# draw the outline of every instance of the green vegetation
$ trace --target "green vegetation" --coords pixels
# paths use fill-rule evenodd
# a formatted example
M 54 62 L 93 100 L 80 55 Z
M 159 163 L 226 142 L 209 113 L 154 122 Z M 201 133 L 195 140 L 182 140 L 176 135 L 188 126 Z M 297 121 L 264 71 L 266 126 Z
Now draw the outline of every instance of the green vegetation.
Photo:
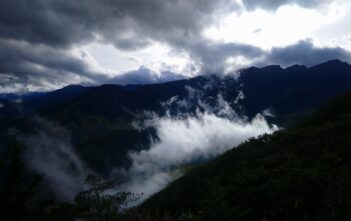
M 194 169 L 148 200 L 137 211 L 146 211 L 157 219 L 166 215 L 172 217 L 173 220 L 260 220 L 264 219 L 273 220 L 348 220 L 351 214 L 351 94 L 343 96 L 336 100 L 332 104 L 318 112 L 312 117 L 293 128 L 277 132 L 272 135 L 264 135 L 256 139 L 252 139 L 212 161 Z

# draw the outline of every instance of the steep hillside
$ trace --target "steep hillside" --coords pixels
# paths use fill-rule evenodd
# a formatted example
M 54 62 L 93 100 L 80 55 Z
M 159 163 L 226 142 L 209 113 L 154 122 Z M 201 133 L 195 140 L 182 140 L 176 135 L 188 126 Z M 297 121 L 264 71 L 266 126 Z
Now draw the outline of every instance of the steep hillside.
M 323 108 L 310 118 L 306 120 L 297 127 L 277 132 L 272 135 L 266 135 L 248 141 L 220 157 L 194 169 L 145 202 L 139 209 L 147 211 L 152 214 L 166 214 L 177 219 L 183 217 L 187 217 L 191 220 L 261 220 L 265 218 L 269 220 L 348 220 L 351 214 L 351 120 L 351 92 L 337 99 L 328 106 Z

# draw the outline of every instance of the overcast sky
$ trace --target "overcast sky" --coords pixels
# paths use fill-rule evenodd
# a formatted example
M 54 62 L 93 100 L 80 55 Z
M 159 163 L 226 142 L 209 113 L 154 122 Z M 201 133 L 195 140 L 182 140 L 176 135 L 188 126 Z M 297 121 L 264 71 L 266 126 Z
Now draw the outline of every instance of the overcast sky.
M 53 90 L 69 84 L 90 84 L 115 83 L 120 84 L 161 82 L 203 74 L 232 74 L 238 69 L 252 65 L 261 65 L 278 64 L 284 67 L 297 63 L 309 66 L 333 59 L 351 62 L 351 0 L 83 0 L 79 1 L 65 0 L 0 0 L 0 93 Z

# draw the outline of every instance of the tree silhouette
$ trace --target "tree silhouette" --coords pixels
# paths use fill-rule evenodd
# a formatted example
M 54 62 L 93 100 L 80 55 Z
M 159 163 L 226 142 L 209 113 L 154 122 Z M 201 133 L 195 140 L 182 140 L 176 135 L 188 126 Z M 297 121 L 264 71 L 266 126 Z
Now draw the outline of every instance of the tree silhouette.
M 87 220 L 95 221 L 113 221 L 118 219 L 121 214 L 123 207 L 129 203 L 138 199 L 138 196 L 132 193 L 128 192 L 106 193 L 114 187 L 115 183 L 111 181 L 105 180 L 101 178 L 94 175 L 89 175 L 86 179 L 86 184 L 91 187 L 87 190 L 83 191 L 78 194 L 75 199 L 75 204 L 79 218 L 83 218 Z
M 14 138 L 10 138 L 9 141 L 8 147 L 2 155 L 0 166 L 0 220 L 28 220 L 35 219 L 34 217 L 38 215 L 38 210 L 34 209 L 33 202 L 35 195 L 35 191 L 41 181 L 43 176 L 26 171 L 22 161 L 22 145 Z

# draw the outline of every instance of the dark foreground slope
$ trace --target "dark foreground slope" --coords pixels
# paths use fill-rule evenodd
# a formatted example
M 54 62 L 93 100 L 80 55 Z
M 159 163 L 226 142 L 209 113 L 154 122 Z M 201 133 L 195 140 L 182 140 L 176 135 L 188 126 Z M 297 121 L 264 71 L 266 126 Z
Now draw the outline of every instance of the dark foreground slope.
M 337 99 L 332 103 L 295 128 L 277 132 L 272 135 L 265 135 L 256 139 L 252 139 L 212 161 L 191 171 L 145 202 L 140 209 L 148 211 L 152 214 L 168 214 L 175 218 L 187 217 L 191 220 L 261 220 L 265 218 L 269 220 L 349 220 L 351 215 L 351 92 Z

